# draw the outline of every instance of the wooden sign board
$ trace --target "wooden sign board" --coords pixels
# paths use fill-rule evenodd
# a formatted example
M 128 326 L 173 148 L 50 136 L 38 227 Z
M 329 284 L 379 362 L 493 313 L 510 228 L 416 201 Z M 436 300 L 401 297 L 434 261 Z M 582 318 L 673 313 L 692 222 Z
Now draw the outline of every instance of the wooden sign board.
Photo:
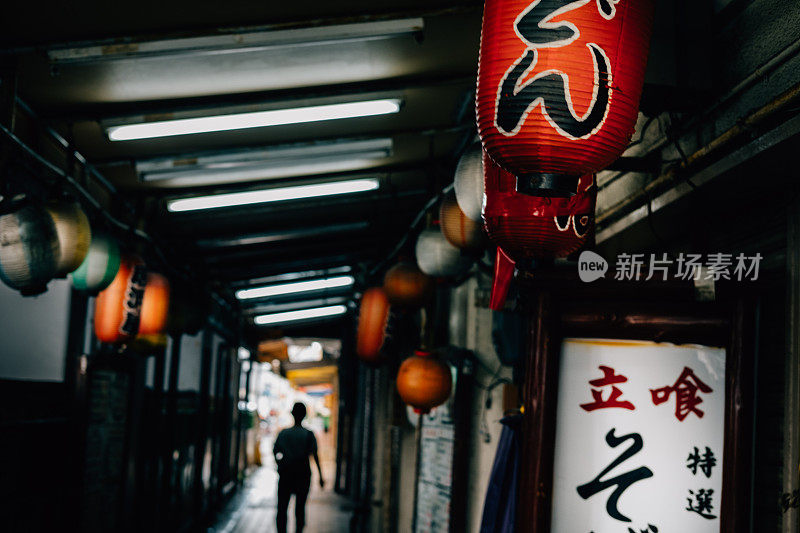
M 748 531 L 750 497 L 754 304 L 725 293 L 715 302 L 695 302 L 688 291 L 665 290 L 641 282 L 630 291 L 559 290 L 557 285 L 527 287 L 523 294 L 529 310 L 529 342 L 523 398 L 524 405 L 522 461 L 518 508 L 518 531 L 529 533 L 629 533 L 675 531 L 738 533 Z

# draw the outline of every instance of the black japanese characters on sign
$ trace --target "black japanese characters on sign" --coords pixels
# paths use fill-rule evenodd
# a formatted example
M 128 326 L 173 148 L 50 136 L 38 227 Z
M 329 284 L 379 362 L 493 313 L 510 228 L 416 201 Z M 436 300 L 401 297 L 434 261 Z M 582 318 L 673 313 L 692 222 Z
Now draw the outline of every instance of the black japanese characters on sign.
M 791 492 L 787 492 L 783 494 L 780 499 L 780 506 L 783 514 L 787 513 L 791 509 L 800 508 L 800 489 L 796 489 Z
M 692 471 L 693 476 L 697 474 L 698 469 L 708 478 L 710 478 L 714 466 L 716 466 L 717 462 L 716 458 L 710 448 L 706 446 L 704 454 L 700 454 L 698 447 L 695 446 L 693 452 L 690 453 L 687 459 L 687 468 Z
M 717 515 L 712 515 L 713 507 L 713 489 L 700 489 L 696 492 L 691 490 L 688 491 L 690 496 L 687 499 L 688 505 L 685 509 L 690 512 L 694 512 L 706 519 L 715 519 Z
M 606 435 L 605 440 L 610 447 L 615 448 L 627 440 L 633 441 L 630 447 L 588 483 L 577 487 L 578 494 L 585 500 L 610 487 L 617 486 L 608 498 L 606 508 L 608 515 L 617 520 L 625 522 L 632 522 L 629 518 L 620 513 L 618 509 L 618 501 L 624 491 L 637 482 L 653 476 L 653 472 L 648 468 L 643 466 L 611 478 L 603 480 L 602 478 L 616 467 L 640 452 L 643 448 L 643 440 L 640 434 L 632 433 L 619 437 L 615 435 L 616 428 L 612 428 Z

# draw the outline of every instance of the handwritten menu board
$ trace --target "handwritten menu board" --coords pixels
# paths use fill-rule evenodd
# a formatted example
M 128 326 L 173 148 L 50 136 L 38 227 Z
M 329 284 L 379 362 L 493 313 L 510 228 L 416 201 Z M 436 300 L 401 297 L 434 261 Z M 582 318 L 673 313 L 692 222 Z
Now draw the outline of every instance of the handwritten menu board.
M 653 533 L 675 531 L 698 533 L 720 533 L 719 511 L 722 498 L 722 478 L 725 400 L 725 350 L 721 348 L 634 341 L 579 339 L 565 339 L 561 349 L 556 432 L 551 533 Z
M 416 533 L 449 533 L 450 510 L 452 491 L 452 478 L 455 424 L 452 414 L 453 395 L 450 400 L 424 416 L 422 428 L 420 462 L 416 516 Z M 453 389 L 455 391 L 455 374 Z

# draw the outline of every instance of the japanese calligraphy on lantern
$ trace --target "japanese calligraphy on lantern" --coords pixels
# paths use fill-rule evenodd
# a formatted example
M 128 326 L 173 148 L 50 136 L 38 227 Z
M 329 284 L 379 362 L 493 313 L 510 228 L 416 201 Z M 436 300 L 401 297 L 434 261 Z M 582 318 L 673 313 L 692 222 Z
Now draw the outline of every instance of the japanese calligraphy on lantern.
M 720 532 L 725 399 L 725 349 L 712 347 L 620 340 L 565 339 L 561 352 L 555 446 L 552 533 L 655 533 L 663 531 Z

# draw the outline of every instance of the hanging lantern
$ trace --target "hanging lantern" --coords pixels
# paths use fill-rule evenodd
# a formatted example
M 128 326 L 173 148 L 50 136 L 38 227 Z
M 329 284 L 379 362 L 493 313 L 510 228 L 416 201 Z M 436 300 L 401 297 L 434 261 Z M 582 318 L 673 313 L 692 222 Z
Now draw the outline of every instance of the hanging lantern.
M 19 291 L 25 296 L 39 294 L 46 290 L 46 284 L 55 276 L 59 254 L 59 244 L 54 223 L 46 210 L 32 205 L 26 205 L 0 217 L 0 278 L 8 286 Z
M 139 329 L 138 334 L 146 336 L 157 335 L 163 332 L 166 327 L 170 301 L 170 285 L 167 279 L 161 274 L 150 272 L 147 277 L 147 282 L 143 297 L 141 308 Z
M 427 302 L 430 297 L 434 287 L 433 279 L 421 271 L 414 264 L 406 262 L 400 262 L 388 270 L 384 278 L 384 284 L 383 288 L 390 303 L 400 307 L 418 307 Z
M 578 182 L 577 193 L 570 198 L 553 198 L 532 196 L 518 193 L 515 188 L 515 178 L 492 161 L 488 155 L 484 155 L 486 198 L 483 214 L 488 235 L 512 260 L 552 258 L 565 257 L 585 244 L 592 234 L 594 223 L 594 209 L 597 189 L 592 175 L 582 176 Z
M 482 158 L 483 148 L 479 141 L 470 146 L 460 159 L 456 169 L 454 183 L 455 194 L 458 204 L 465 216 L 472 220 L 480 222 L 484 191 L 484 175 L 482 165 Z
M 417 350 L 415 355 L 404 360 L 399 369 L 396 382 L 399 395 L 403 401 L 421 412 L 426 413 L 445 402 L 450 397 L 452 385 L 452 376 L 450 366 L 434 356 L 429 352 Z
M 47 210 L 54 222 L 59 243 L 60 252 L 57 264 L 57 271 L 56 275 L 62 277 L 78 268 L 86 257 L 90 246 L 91 236 L 91 229 L 87 216 L 76 202 L 56 202 L 48 205 Z
M 467 217 L 460 208 L 456 199 L 454 192 L 449 192 L 445 197 L 440 207 L 440 225 L 442 233 L 451 244 L 460 249 L 474 251 L 482 250 L 486 243 L 485 237 L 482 225 L 479 221 L 474 220 Z
M 415 249 L 418 266 L 422 272 L 434 277 L 456 276 L 464 273 L 470 268 L 472 261 L 467 257 L 462 255 L 460 250 L 447 241 L 441 231 L 436 228 L 430 228 L 423 231 L 418 238 Z
M 96 297 L 95 308 L 94 325 L 96 337 L 102 342 L 111 343 L 126 341 L 134 337 L 139 332 L 140 315 L 142 303 L 148 277 L 146 266 L 137 258 L 126 257 L 121 260 L 120 268 L 111 284 Z
M 654 0 L 577 2 L 542 2 L 527 0 L 487 0 L 484 9 L 476 102 L 479 133 L 485 149 L 498 164 L 516 176 L 516 189 L 520 192 L 541 196 L 569 196 L 575 193 L 580 177 L 604 169 L 621 155 L 633 134 L 644 77 L 654 10 Z
M 112 282 L 120 266 L 120 252 L 118 244 L 112 237 L 93 230 L 87 255 L 79 267 L 69 275 L 73 286 L 79 290 L 95 293 L 103 290 Z
M 374 363 L 378 361 L 385 340 L 390 308 L 389 302 L 383 289 L 375 287 L 365 291 L 361 300 L 357 333 L 357 340 L 356 353 L 364 361 Z

